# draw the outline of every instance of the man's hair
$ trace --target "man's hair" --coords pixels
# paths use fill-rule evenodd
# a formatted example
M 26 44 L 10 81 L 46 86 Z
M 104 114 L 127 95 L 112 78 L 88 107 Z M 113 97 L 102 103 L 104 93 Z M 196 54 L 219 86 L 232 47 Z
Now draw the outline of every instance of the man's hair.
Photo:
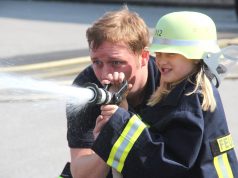
M 144 21 L 138 14 L 134 12 L 130 12 L 125 5 L 121 10 L 108 12 L 106 13 L 91 26 L 93 27 L 88 28 L 86 33 L 88 42 L 90 49 L 97 49 L 103 42 L 107 41 L 113 43 L 120 43 L 120 42 L 124 43 L 135 53 L 140 53 L 144 48 L 148 46 L 149 40 L 149 31 Z

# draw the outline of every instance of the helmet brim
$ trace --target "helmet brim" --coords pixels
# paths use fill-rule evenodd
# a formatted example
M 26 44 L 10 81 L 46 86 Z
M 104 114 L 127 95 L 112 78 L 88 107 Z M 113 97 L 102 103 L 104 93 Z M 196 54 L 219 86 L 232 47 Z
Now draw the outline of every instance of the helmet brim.
M 153 53 L 159 52 L 168 53 L 175 53 L 180 54 L 184 56 L 189 59 L 202 59 L 207 52 L 212 53 L 216 53 L 220 51 L 220 49 L 218 45 L 206 46 L 176 46 L 156 44 L 151 44 L 150 48 L 149 46 L 149 51 Z

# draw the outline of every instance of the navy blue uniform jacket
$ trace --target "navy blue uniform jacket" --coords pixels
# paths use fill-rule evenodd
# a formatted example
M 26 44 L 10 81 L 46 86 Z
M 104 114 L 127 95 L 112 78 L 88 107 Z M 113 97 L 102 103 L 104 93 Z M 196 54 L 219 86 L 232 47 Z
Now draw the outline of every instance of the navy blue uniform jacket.
M 199 91 L 187 97 L 186 93 L 193 91 L 194 85 L 186 79 L 175 87 L 164 100 L 152 107 L 148 107 L 139 116 L 120 108 L 115 113 L 104 127 L 98 137 L 93 146 L 93 150 L 111 166 L 123 174 L 123 178 L 219 178 L 234 178 L 238 178 L 238 165 L 236 156 L 234 150 L 231 136 L 229 132 L 221 100 L 217 90 L 213 85 L 213 91 L 217 106 L 214 112 L 202 111 L 201 104 L 203 100 Z

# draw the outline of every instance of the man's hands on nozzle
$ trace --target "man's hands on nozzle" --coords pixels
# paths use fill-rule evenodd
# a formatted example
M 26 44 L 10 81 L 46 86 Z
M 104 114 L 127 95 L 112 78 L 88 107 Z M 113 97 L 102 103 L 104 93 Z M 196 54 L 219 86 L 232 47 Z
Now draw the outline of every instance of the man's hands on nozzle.
M 121 85 L 125 79 L 125 74 L 122 72 L 115 72 L 112 74 L 108 74 L 106 78 L 107 79 L 105 79 L 100 82 L 104 85 L 109 84 L 111 85 L 109 89 L 109 90 L 111 93 L 115 93 L 120 89 Z M 125 109 L 128 109 L 128 105 L 127 100 L 126 98 L 129 92 L 132 88 L 132 84 L 128 83 L 128 88 L 124 95 L 123 94 L 122 100 L 119 105 L 121 107 Z

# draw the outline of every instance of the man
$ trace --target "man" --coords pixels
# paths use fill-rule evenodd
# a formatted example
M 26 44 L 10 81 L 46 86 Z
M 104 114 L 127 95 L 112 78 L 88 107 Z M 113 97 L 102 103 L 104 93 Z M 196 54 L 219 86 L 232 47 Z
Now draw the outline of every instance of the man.
M 78 75 L 73 84 L 77 86 L 82 86 L 88 82 L 94 83 L 101 87 L 103 83 L 109 82 L 108 73 L 124 73 L 126 78 L 133 86 L 127 96 L 127 98 L 129 105 L 129 110 L 133 110 L 139 113 L 141 109 L 145 107 L 146 103 L 150 96 L 156 88 L 159 76 L 158 71 L 155 64 L 154 59 L 149 59 L 149 53 L 145 49 L 149 42 L 149 33 L 145 23 L 136 13 L 130 12 L 126 7 L 121 10 L 107 13 L 92 25 L 87 31 L 87 37 L 90 50 L 90 54 L 92 65 L 87 68 Z M 71 155 L 71 171 L 74 178 L 82 178 L 93 177 L 97 178 L 104 177 L 111 177 L 110 168 L 106 166 L 101 158 L 93 152 L 91 148 L 94 142 L 93 131 L 95 125 L 96 119 L 100 113 L 100 106 L 88 106 L 77 113 L 71 112 L 70 105 L 67 108 L 68 130 L 67 137 Z

